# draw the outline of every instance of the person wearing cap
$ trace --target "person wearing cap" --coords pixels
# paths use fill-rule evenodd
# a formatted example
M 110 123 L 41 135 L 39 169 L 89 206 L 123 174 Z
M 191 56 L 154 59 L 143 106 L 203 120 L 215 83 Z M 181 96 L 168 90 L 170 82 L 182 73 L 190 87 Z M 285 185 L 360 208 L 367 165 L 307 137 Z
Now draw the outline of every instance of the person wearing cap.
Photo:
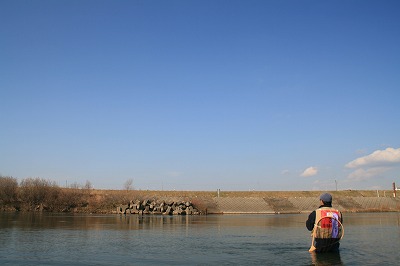
M 312 252 L 321 252 L 338 251 L 340 244 L 340 240 L 342 236 L 343 232 L 343 226 L 342 228 L 343 218 L 341 212 L 337 210 L 332 207 L 332 195 L 328 193 L 325 193 L 320 196 L 320 204 L 319 208 L 309 214 L 308 218 L 306 222 L 306 228 L 310 231 L 312 231 L 313 238 L 311 247 L 309 251 Z

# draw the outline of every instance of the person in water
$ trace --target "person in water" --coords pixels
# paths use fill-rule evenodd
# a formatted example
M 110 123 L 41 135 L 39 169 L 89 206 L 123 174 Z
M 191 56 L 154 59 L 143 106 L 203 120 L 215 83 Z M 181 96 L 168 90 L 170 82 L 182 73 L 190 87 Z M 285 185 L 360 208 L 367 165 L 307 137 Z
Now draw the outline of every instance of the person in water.
M 309 231 L 312 231 L 312 244 L 309 252 L 323 252 L 338 251 L 340 244 L 339 242 L 342 236 L 343 232 L 343 218 L 341 212 L 333 208 L 332 207 L 332 197 L 330 193 L 325 193 L 320 196 L 320 205 L 318 209 L 310 213 L 308 218 L 306 222 L 306 226 Z

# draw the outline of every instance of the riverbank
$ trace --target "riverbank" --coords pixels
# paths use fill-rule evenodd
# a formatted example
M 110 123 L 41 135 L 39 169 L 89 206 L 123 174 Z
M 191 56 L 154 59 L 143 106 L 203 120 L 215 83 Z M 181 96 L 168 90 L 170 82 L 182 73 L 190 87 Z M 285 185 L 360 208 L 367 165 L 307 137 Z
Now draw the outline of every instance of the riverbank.
M 318 196 L 327 191 L 181 191 L 139 190 L 111 190 L 64 188 L 55 187 L 47 190 L 38 190 L 32 195 L 25 193 L 20 189 L 16 192 L 15 200 L 2 205 L 0 210 L 9 211 L 37 211 L 83 213 L 119 213 L 124 206 L 128 206 L 134 202 L 144 201 L 167 204 L 188 203 L 203 214 L 254 213 L 304 213 L 309 212 L 317 208 L 319 203 Z M 400 211 L 400 198 L 393 198 L 393 192 L 388 190 L 346 190 L 344 191 L 329 191 L 333 196 L 333 206 L 344 212 L 377 212 Z M 41 201 L 33 201 L 38 193 L 44 191 L 48 194 Z
M 146 191 L 138 190 L 126 191 L 96 190 L 91 193 L 97 197 L 106 197 L 112 195 L 124 195 L 126 201 L 120 204 L 126 204 L 131 200 L 147 200 L 171 202 L 185 201 L 190 202 L 203 213 L 214 214 L 253 213 L 300 213 L 309 212 L 315 209 L 319 206 L 318 196 L 327 191 Z M 400 198 L 393 198 L 393 193 L 388 190 L 384 191 L 362 190 L 348 190 L 344 191 L 329 191 L 332 195 L 334 200 L 333 206 L 344 212 L 377 212 L 400 211 Z

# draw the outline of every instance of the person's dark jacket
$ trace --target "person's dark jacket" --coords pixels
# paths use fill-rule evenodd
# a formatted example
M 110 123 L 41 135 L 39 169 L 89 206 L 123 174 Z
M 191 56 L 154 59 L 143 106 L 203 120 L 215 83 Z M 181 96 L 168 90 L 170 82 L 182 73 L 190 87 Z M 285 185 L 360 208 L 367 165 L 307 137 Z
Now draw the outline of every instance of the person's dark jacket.
M 337 251 L 340 245 L 339 241 L 334 239 L 322 239 L 317 238 L 315 239 L 315 243 L 316 251 L 318 252 Z M 314 227 L 316 216 L 316 211 L 314 211 L 310 213 L 306 222 L 306 228 L 310 231 L 312 231 Z M 330 202 L 323 202 L 325 203 L 318 208 L 327 207 L 333 208 Z M 340 222 L 343 223 L 343 218 L 341 213 L 340 216 Z M 332 240 L 333 240 L 333 244 L 332 245 Z

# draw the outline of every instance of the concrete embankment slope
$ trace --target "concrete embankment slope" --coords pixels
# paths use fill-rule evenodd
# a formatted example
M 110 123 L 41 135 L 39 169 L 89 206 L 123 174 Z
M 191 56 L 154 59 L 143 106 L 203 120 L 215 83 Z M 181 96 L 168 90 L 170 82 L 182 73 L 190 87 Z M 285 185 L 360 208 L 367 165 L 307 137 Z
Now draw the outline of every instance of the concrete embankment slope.
M 280 213 L 295 213 L 310 212 L 318 208 L 319 204 L 318 198 L 312 197 L 293 197 L 281 198 L 271 197 L 273 198 L 251 197 L 246 198 L 240 197 L 213 197 L 214 204 L 207 208 L 208 213 Z M 344 212 L 395 211 L 400 211 L 400 200 L 395 198 L 383 197 L 337 197 L 332 206 Z

